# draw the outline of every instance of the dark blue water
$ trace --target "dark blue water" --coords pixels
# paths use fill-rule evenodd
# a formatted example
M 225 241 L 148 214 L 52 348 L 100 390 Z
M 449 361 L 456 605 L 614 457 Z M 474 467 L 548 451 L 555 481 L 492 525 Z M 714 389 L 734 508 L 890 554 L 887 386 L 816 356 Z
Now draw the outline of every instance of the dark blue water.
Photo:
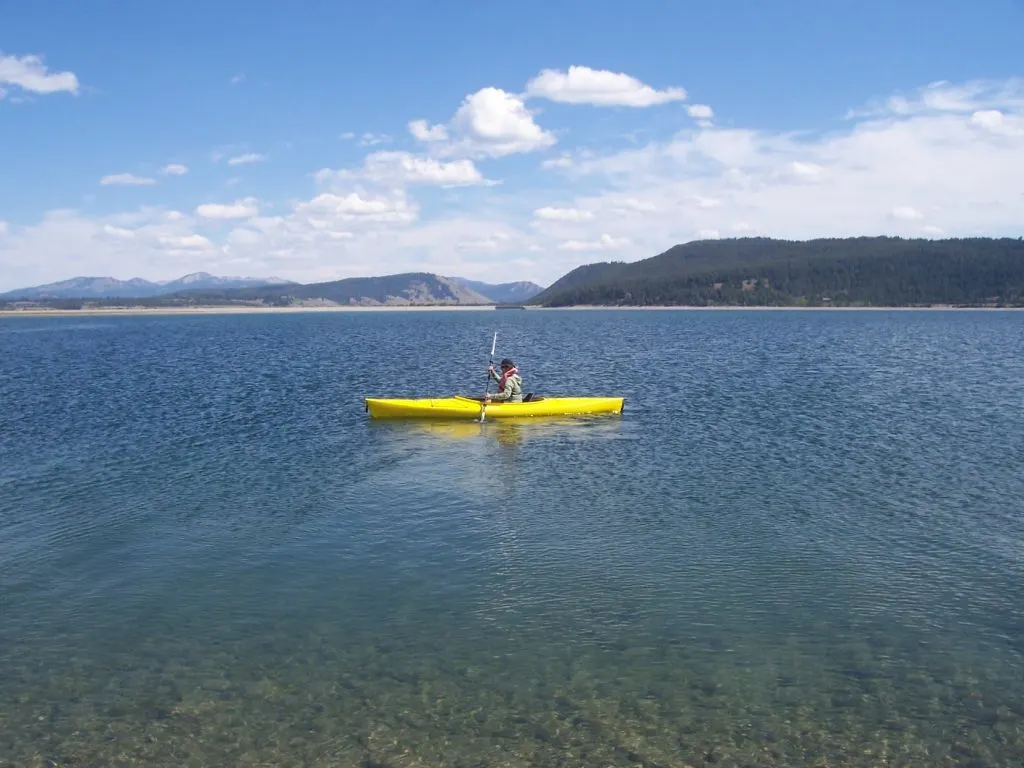
M 0 319 L 0 766 L 242 765 L 381 766 L 1020 765 L 1024 752 L 1024 314 L 1007 312 L 543 311 Z M 371 423 L 361 405 L 366 395 L 423 396 L 481 392 L 492 331 L 501 355 L 516 359 L 532 392 L 626 395 L 624 415 L 510 424 Z

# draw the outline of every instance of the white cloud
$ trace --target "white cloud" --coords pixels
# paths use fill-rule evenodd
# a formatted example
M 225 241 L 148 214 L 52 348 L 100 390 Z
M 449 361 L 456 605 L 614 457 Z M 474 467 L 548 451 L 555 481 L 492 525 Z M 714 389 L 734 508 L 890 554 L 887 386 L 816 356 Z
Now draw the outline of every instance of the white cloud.
M 239 84 L 245 81 L 246 77 L 244 73 L 240 73 L 235 75 L 230 79 L 229 84 L 234 85 Z
M 257 153 L 247 153 L 233 157 L 228 160 L 228 165 L 235 166 L 254 163 L 263 161 L 266 159 L 265 155 Z
M 1024 178 L 1024 138 L 1005 130 L 1024 118 L 1024 84 L 993 83 L 989 88 L 950 87 L 948 93 L 935 87 L 928 91 L 927 107 L 909 101 L 902 115 L 889 110 L 860 117 L 844 130 L 823 133 L 805 130 L 790 133 L 749 129 L 684 130 L 669 140 L 574 161 L 563 173 L 581 192 L 567 204 L 597 212 L 594 222 L 580 226 L 573 239 L 581 243 L 593 242 L 612 211 L 621 210 L 621 200 L 632 197 L 658 201 L 657 210 L 617 220 L 618 234 L 632 240 L 631 253 L 651 255 L 700 234 L 729 232 L 796 239 L 869 235 L 931 236 L 1018 235 L 1024 216 L 1024 200 L 1019 179 Z M 941 215 L 941 229 L 929 220 Z
M 685 90 L 679 87 L 672 87 L 659 91 L 631 76 L 606 70 L 597 70 L 584 66 L 570 66 L 567 72 L 546 68 L 526 84 L 526 97 L 541 98 L 567 104 L 584 104 L 598 106 L 648 107 L 687 98 Z
M 493 88 L 471 95 L 441 133 L 423 123 L 436 140 L 424 141 L 424 153 L 373 152 L 356 168 L 316 174 L 328 186 L 314 187 L 300 201 L 236 202 L 203 211 L 221 216 L 234 207 L 231 219 L 150 208 L 92 219 L 77 211 L 54 211 L 33 224 L 10 221 L 0 240 L 0 289 L 40 283 L 87 271 L 120 276 L 175 277 L 186 271 L 220 271 L 240 262 L 252 273 L 309 280 L 421 270 L 498 280 L 529 279 L 548 283 L 583 262 L 643 258 L 697 237 L 748 235 L 797 239 L 887 234 L 913 237 L 1019 235 L 1024 217 L 1024 136 L 1015 132 L 1024 118 L 1024 82 L 937 86 L 852 119 L 837 130 L 809 124 L 792 131 L 703 127 L 689 119 L 677 135 L 621 151 L 595 141 L 586 148 L 569 145 L 565 154 L 546 160 L 557 174 L 526 162 L 504 174 L 502 186 L 467 194 L 439 191 L 435 187 L 479 184 L 481 158 L 496 158 L 553 144 L 555 135 L 538 126 L 519 98 Z M 228 158 L 246 148 L 222 149 Z
M 187 167 L 181 164 L 172 163 L 164 166 L 160 171 L 163 175 L 176 175 L 178 176 L 187 174 L 189 170 Z
M 127 228 L 114 226 L 109 224 L 104 224 L 102 228 L 103 233 L 111 237 L 122 239 L 133 239 L 136 233 L 132 230 Z
M 624 197 L 620 199 L 610 196 L 607 201 L 613 210 L 622 211 L 644 213 L 654 212 L 658 210 L 657 204 L 645 199 L 634 197 Z
M 541 164 L 541 168 L 545 169 L 570 168 L 573 166 L 573 161 L 571 156 L 565 155 L 544 160 Z
M 159 243 L 175 251 L 182 250 L 208 250 L 214 247 L 212 242 L 205 237 L 197 234 L 189 234 L 187 235 L 162 235 L 158 237 Z
M 572 222 L 589 221 L 595 217 L 592 211 L 573 208 L 542 207 L 535 210 L 534 214 L 537 219 L 548 221 Z
M 355 138 L 356 134 L 351 131 L 347 131 L 340 134 L 339 138 L 343 140 L 350 140 Z
M 208 239 L 192 232 L 186 219 L 171 221 L 167 211 L 155 208 L 143 208 L 139 210 L 93 219 L 75 210 L 52 210 L 35 224 L 13 228 L 8 239 L 0 242 L 0 274 L 5 287 L 12 288 L 38 284 L 79 274 L 99 274 L 125 277 L 142 276 L 151 279 L 166 279 L 209 268 L 217 248 Z
M 798 179 L 802 179 L 811 180 L 819 178 L 824 171 L 824 167 L 815 163 L 795 160 L 790 162 L 785 166 L 785 170 L 792 176 Z
M 429 126 L 426 120 L 419 119 L 408 122 L 408 128 L 413 137 L 419 141 L 424 142 L 444 141 L 448 139 L 448 130 L 442 125 Z
M 520 153 L 527 153 L 547 148 L 557 143 L 555 136 L 538 125 L 519 97 L 494 87 L 486 87 L 466 97 L 447 127 L 443 126 L 427 127 L 424 121 L 412 121 L 423 128 L 422 135 L 431 135 L 431 150 L 442 156 L 456 156 L 470 158 L 491 157 L 495 158 Z M 438 138 L 443 132 L 451 138 L 446 142 Z
M 6 234 L 9 228 L 7 221 L 0 220 L 0 237 Z
M 557 246 L 559 250 L 570 251 L 590 251 L 617 250 L 630 245 L 630 241 L 626 238 L 619 238 L 603 233 L 598 239 L 591 241 L 569 240 L 561 243 Z
M 375 146 L 384 143 L 388 143 L 392 141 L 392 138 L 386 134 L 375 134 L 370 132 L 366 132 L 361 137 L 359 142 L 360 146 Z
M 891 210 L 891 214 L 894 218 L 906 221 L 912 221 L 919 220 L 924 218 L 924 214 L 910 206 L 898 206 Z
M 36 55 L 17 56 L 0 54 L 0 85 L 15 86 L 25 91 L 38 94 L 50 94 L 60 92 L 78 93 L 80 86 L 77 76 L 70 71 L 50 73 L 42 58 Z
M 457 251 L 468 253 L 494 253 L 503 250 L 507 245 L 510 239 L 509 233 L 500 232 L 494 235 L 483 237 L 464 237 L 457 240 L 455 247 Z
M 195 211 L 196 215 L 204 219 L 223 220 L 250 218 L 259 214 L 259 201 L 252 197 L 247 197 L 232 203 L 224 204 L 211 203 L 198 205 Z
M 1010 137 L 1019 137 L 1024 136 L 1024 117 L 1018 116 L 1009 118 L 999 110 L 993 109 L 975 111 L 971 116 L 970 123 L 975 126 L 994 134 Z
M 142 177 L 129 173 L 120 173 L 118 174 L 108 175 L 101 178 L 99 183 L 102 185 L 119 185 L 132 186 L 153 185 L 157 183 L 154 179 L 146 177 Z
M 694 104 L 687 107 L 688 114 L 695 119 L 710 120 L 714 114 L 712 109 L 709 105 L 699 104 Z
M 417 208 L 407 201 L 404 195 L 396 195 L 392 197 L 383 197 L 363 196 L 357 193 L 342 195 L 323 193 L 308 201 L 295 206 L 295 215 L 310 221 L 382 222 L 403 223 L 413 221 L 417 216 Z
M 961 113 L 990 109 L 1007 108 L 1018 110 L 1024 107 L 1024 81 L 1016 77 L 1004 81 L 974 80 L 959 84 L 953 84 L 947 81 L 936 81 L 919 88 L 914 96 L 908 97 L 901 94 L 894 95 L 882 102 L 874 101 L 864 108 L 851 109 L 847 113 L 847 119 L 888 116 L 907 117 L 924 114 Z
M 367 156 L 361 169 L 335 171 L 323 169 L 314 175 L 320 183 L 334 181 L 361 180 L 385 186 L 434 185 L 442 187 L 453 187 L 487 185 L 495 183 L 486 179 L 471 160 L 464 159 L 447 162 L 428 157 L 417 156 L 405 151 L 378 151 Z

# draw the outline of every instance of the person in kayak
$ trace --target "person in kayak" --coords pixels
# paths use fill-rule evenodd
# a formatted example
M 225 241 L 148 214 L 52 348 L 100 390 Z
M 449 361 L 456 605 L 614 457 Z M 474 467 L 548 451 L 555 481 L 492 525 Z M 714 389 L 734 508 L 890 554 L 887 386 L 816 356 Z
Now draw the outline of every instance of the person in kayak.
M 498 382 L 498 392 L 492 395 L 488 392 L 485 396 L 485 402 L 510 402 L 519 403 L 523 402 L 522 379 L 516 366 L 511 359 L 505 358 L 500 363 L 501 373 L 500 378 L 493 366 L 489 366 L 489 376 Z

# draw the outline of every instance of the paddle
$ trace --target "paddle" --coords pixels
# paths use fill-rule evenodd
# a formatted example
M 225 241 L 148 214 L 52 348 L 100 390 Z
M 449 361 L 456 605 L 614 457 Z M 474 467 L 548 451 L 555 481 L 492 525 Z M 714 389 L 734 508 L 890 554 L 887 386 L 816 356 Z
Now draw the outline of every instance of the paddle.
M 486 398 L 489 388 L 490 378 L 491 380 L 490 370 L 488 370 L 487 379 L 484 395 L 481 406 L 481 411 L 480 422 L 484 423 L 487 402 Z M 496 339 L 497 333 L 495 332 L 492 342 L 492 346 L 489 358 L 489 369 L 493 366 L 493 361 L 496 345 Z

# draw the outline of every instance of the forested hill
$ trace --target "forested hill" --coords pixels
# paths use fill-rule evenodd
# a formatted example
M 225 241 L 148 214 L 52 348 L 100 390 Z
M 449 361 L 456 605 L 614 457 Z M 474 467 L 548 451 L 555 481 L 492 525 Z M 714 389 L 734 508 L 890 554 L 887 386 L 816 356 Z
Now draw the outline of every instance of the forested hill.
M 634 263 L 613 262 L 585 265 L 565 275 L 529 302 L 545 306 L 597 305 L 647 305 L 878 306 L 971 305 L 1024 306 L 1024 238 L 980 238 L 933 240 L 886 237 L 855 238 L 788 241 L 765 238 L 747 238 L 701 241 L 678 245 L 659 255 Z

